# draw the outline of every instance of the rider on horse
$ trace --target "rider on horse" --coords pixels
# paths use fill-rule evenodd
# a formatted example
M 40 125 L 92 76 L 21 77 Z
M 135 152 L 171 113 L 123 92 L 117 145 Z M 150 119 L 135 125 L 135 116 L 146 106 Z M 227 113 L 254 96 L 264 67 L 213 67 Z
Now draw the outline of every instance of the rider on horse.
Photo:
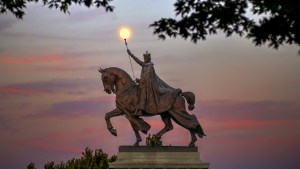
M 154 114 L 161 113 L 166 111 L 170 108 L 176 97 L 181 91 L 180 89 L 176 89 L 176 90 L 167 84 L 157 76 L 154 69 L 154 65 L 151 61 L 151 54 L 146 51 L 147 52 L 143 55 L 144 57 L 144 62 L 140 60 L 135 56 L 132 54 L 130 50 L 127 50 L 128 53 L 142 68 L 140 79 L 136 79 L 137 82 L 139 82 L 139 95 L 138 102 L 135 113 L 133 113 L 137 116 L 141 116 L 143 113 L 147 113 Z

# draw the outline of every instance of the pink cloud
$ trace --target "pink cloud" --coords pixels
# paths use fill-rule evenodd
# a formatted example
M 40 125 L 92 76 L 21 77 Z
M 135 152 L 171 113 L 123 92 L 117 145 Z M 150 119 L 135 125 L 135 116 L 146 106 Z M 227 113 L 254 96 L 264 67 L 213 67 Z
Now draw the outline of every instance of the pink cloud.
M 93 128 L 86 128 L 88 129 L 84 129 L 79 133 L 82 135 L 99 135 L 100 131 L 99 129 Z
M 219 123 L 218 128 L 227 129 L 257 129 L 268 128 L 272 128 L 278 126 L 289 126 L 293 124 L 293 121 L 289 120 L 252 120 L 244 119 L 240 120 L 227 120 Z M 295 121 L 295 123 L 298 123 L 300 121 Z
M 30 140 L 28 141 L 16 141 L 15 143 L 18 145 L 26 146 L 27 147 L 40 149 L 44 150 L 53 151 L 64 152 L 75 153 L 80 152 L 82 151 L 82 147 L 66 146 L 52 145 L 43 141 Z
M 15 145 L 18 145 L 24 147 L 37 149 L 37 151 L 50 151 L 53 153 L 76 153 L 81 152 L 85 149 L 83 148 L 89 146 L 87 147 L 98 145 L 101 138 L 101 136 L 105 136 L 105 135 L 109 136 L 109 132 L 105 129 L 97 128 L 89 127 L 91 128 L 86 128 L 79 130 L 68 130 L 66 131 L 54 130 L 50 132 L 46 132 L 42 135 L 41 135 L 27 139 L 18 140 L 14 140 L 11 142 Z
M 57 62 L 61 61 L 61 57 L 57 55 L 48 55 L 50 56 L 46 56 L 42 57 L 43 56 L 35 57 L 18 58 L 12 57 L 4 57 L 0 58 L 0 63 L 9 64 L 30 64 L 35 63 L 52 62 Z
M 57 65 L 55 66 L 49 66 L 35 67 L 34 70 L 39 71 L 44 71 L 48 72 L 46 71 L 53 72 L 60 72 L 71 71 L 75 71 L 82 70 L 82 68 L 74 67 L 76 66 L 72 67 L 67 66 L 69 67 L 67 67 L 63 65 Z
M 292 164 L 299 155 L 300 149 L 299 145 L 300 137 L 297 132 L 300 128 L 299 118 L 294 118 L 294 113 L 299 111 L 297 103 L 265 102 L 246 103 L 236 102 L 220 103 L 212 101 L 214 106 L 210 107 L 209 101 L 201 106 L 203 113 L 198 114 L 206 118 L 198 118 L 208 136 L 198 140 L 197 144 L 203 160 L 211 162 L 213 168 L 240 168 L 246 166 L 249 168 L 265 166 L 264 168 L 268 168 L 270 161 L 275 161 L 274 166 L 291 166 L 287 168 L 294 168 Z M 105 123 L 103 110 L 107 104 L 115 102 L 113 97 L 97 97 L 79 101 L 61 103 L 49 109 L 52 111 L 57 110 L 68 115 L 71 111 L 77 114 L 81 114 L 88 110 L 88 112 L 97 112 L 89 115 L 93 115 L 82 121 L 87 121 L 88 125 L 84 125 L 79 130 L 74 128 L 66 131 L 59 130 L 48 133 L 42 136 L 35 136 L 27 141 L 15 142 L 20 146 L 32 148 L 36 151 L 40 151 L 59 154 L 71 152 L 75 153 L 82 152 L 87 146 L 93 149 L 100 148 L 111 155 L 116 153 L 119 145 L 132 145 L 135 141 L 135 137 L 131 127 L 127 119 L 122 116 L 111 119 L 114 126 L 118 131 L 118 137 L 112 136 L 106 128 Z M 163 136 L 163 144 L 175 146 L 179 145 L 186 146 L 190 141 L 190 135 L 188 131 L 174 123 L 174 129 Z M 163 123 L 158 115 L 154 117 L 143 117 L 143 119 L 153 126 L 149 132 L 153 134 L 157 132 L 163 127 Z M 280 111 L 287 108 L 294 111 L 284 112 L 282 116 Z M 146 135 L 141 134 L 143 140 L 140 145 L 145 145 L 145 139 Z M 233 167 L 228 161 L 235 162 Z M 258 161 L 262 159 L 267 161 Z M 71 121 L 74 119 L 67 118 Z M 100 118 L 94 120 L 95 117 Z M 259 166 L 256 162 L 260 162 Z
M 228 120 L 237 120 L 241 119 L 254 120 L 279 120 L 286 119 L 284 120 L 295 119 L 299 119 L 300 104 L 299 102 L 281 101 L 266 101 L 246 102 L 227 100 L 201 100 L 196 103 L 196 109 L 193 111 L 197 116 L 214 121 L 219 120 L 223 121 Z
M 21 83 L 11 84 L 4 86 L 0 86 L 0 95 L 1 93 L 10 94 L 33 94 L 40 93 L 55 94 L 59 93 L 61 94 L 63 93 L 72 95 L 77 94 L 81 95 L 82 94 L 86 94 L 93 90 L 95 91 L 99 91 L 99 87 L 100 81 L 99 79 L 51 79 L 53 80 L 43 81 L 38 81 L 25 83 Z
M 56 103 L 50 107 L 46 110 L 37 114 L 27 116 L 27 118 L 37 118 L 48 119 L 59 118 L 57 119 L 66 118 L 68 119 L 73 118 L 71 119 L 81 118 L 85 116 L 103 116 L 108 112 L 114 109 L 114 99 L 108 96 L 104 96 L 106 97 L 89 98 L 80 100 L 72 101 L 64 101 L 57 103 Z
M 46 142 L 53 142 L 58 141 L 61 143 L 69 143 L 70 141 L 74 141 L 71 143 L 76 144 L 76 141 L 73 140 L 77 140 L 78 141 L 84 139 L 89 139 L 105 134 L 109 134 L 105 127 L 105 129 L 104 130 L 99 127 L 94 126 L 96 127 L 94 127 L 84 128 L 79 130 L 77 129 L 78 130 L 58 131 L 53 131 L 44 135 L 43 137 L 39 138 L 39 140 L 42 140 Z
M 295 136 L 290 135 L 285 137 L 271 136 L 267 136 L 263 138 L 259 139 L 253 139 L 253 140 L 254 145 L 267 146 L 274 147 L 283 145 L 287 145 L 291 147 L 294 147 L 299 149 L 300 147 L 299 142 L 300 144 L 300 136 L 295 135 Z
M 15 94 L 32 94 L 41 93 L 42 91 L 34 89 L 19 88 L 15 87 L 0 87 L 0 93 Z

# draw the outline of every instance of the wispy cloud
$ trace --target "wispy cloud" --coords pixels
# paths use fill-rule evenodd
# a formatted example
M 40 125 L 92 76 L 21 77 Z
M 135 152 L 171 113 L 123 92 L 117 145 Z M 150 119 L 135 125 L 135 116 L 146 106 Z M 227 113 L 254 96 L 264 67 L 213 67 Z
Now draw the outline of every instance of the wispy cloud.
M 24 83 L 19 83 L 2 86 L 0 86 L 0 94 L 31 94 L 42 93 L 53 94 L 58 93 L 81 94 L 92 91 L 93 90 L 99 91 L 99 86 L 102 82 L 98 79 L 52 79 L 54 80 L 44 81 L 40 81 Z
M 25 64 L 42 63 L 55 62 L 59 62 L 63 59 L 60 56 L 56 55 L 50 55 L 48 56 L 31 57 L 24 57 L 20 58 L 12 57 L 1 57 L 0 60 L 0 64 Z
M 289 119 L 300 120 L 299 111 L 300 113 L 300 103 L 293 101 L 274 101 L 270 100 L 262 101 L 250 101 L 246 102 L 226 100 L 212 101 L 207 101 L 201 100 L 197 102 L 195 112 L 201 116 L 205 117 L 205 118 L 222 120 L 227 119 L 233 119 L 264 120 L 276 120 Z
M 0 32 L 4 30 L 12 27 L 14 23 L 18 22 L 17 21 L 17 19 L 16 21 L 13 17 L 13 19 L 9 19 L 8 17 L 3 17 L 3 15 L 0 19 Z
M 17 131 L 11 127 L 9 123 L 10 121 L 4 117 L 4 116 L 0 114 L 0 131 L 3 130 L 1 131 L 6 131 L 10 133 L 14 133 Z M 1 112 L 1 107 L 0 110 Z
M 196 104 L 198 109 L 194 111 L 208 136 L 198 140 L 197 144 L 201 152 L 202 160 L 209 161 L 216 167 L 228 166 L 227 162 L 235 159 L 239 159 L 235 167 L 240 168 L 245 164 L 251 165 L 247 169 L 252 167 L 254 162 L 262 158 L 273 160 L 278 160 L 280 156 L 282 160 L 275 163 L 278 165 L 289 165 L 294 162 L 294 157 L 299 155 L 299 144 L 300 136 L 297 132 L 300 130 L 299 115 L 299 104 L 295 102 L 262 101 L 252 102 L 226 101 L 205 101 L 201 100 Z M 39 135 L 29 136 L 25 139 L 14 141 L 14 143 L 23 147 L 33 148 L 38 151 L 57 153 L 77 153 L 82 152 L 85 146 L 98 148 L 102 148 L 109 153 L 116 153 L 118 145 L 129 145 L 134 143 L 135 137 L 132 129 L 126 117 L 112 118 L 113 126 L 118 130 L 118 137 L 111 136 L 105 127 L 104 114 L 115 107 L 114 97 L 108 97 L 86 98 L 75 101 L 63 101 L 55 104 L 45 110 L 44 109 L 36 116 L 31 116 L 30 118 L 42 120 L 46 123 L 51 123 L 53 120 L 63 122 L 67 118 L 69 123 L 79 124 L 75 121 L 81 119 L 85 119 L 89 122 L 80 127 L 71 125 L 64 129 L 53 129 L 50 134 L 46 131 Z M 174 129 L 163 136 L 164 145 L 188 145 L 190 138 L 189 132 L 173 122 Z M 153 134 L 159 131 L 164 126 L 159 116 L 154 117 L 143 117 L 152 127 L 149 132 Z M 240 155 L 240 151 L 247 152 L 241 159 Z M 262 163 L 262 166 L 270 166 L 266 163 Z M 145 140 L 140 144 L 145 145 Z M 95 118 L 103 119 L 98 121 Z M 141 134 L 144 139 L 145 135 Z
M 96 8 L 92 8 L 94 9 L 84 10 L 80 10 L 72 12 L 71 10 L 71 13 L 73 14 L 68 17 L 64 18 L 64 21 L 79 22 L 81 25 L 83 21 L 86 22 L 93 20 L 102 15 L 108 15 L 108 14 L 105 10 Z
M 4 94 L 35 94 L 43 92 L 44 91 L 42 91 L 35 89 L 29 89 L 13 87 L 0 87 L 0 95 L 1 93 Z
M 36 39 L 41 39 L 54 40 L 57 42 L 63 42 L 68 41 L 66 42 L 75 41 L 83 41 L 87 42 L 94 41 L 98 42 L 102 40 L 107 40 L 108 38 L 109 37 L 101 36 L 103 37 L 89 36 L 78 36 L 58 35 L 53 33 L 53 34 L 32 33 L 25 32 L 16 32 L 12 33 L 2 33 L 5 35 L 15 37 L 31 38 Z
M 218 129 L 223 128 L 221 129 L 232 130 L 238 130 L 236 129 L 243 130 L 251 130 L 272 128 L 276 127 L 289 126 L 293 126 L 293 121 L 289 120 L 253 120 L 242 119 L 238 120 L 227 120 L 222 123 L 221 122 L 218 126 Z M 295 121 L 294 123 L 298 123 L 300 121 Z
M 104 113 L 108 112 L 114 108 L 114 103 L 113 98 L 107 97 L 108 98 L 105 97 L 101 98 L 92 98 L 75 101 L 67 101 L 54 104 L 52 107 L 38 114 L 34 115 L 34 117 L 41 118 L 64 118 L 62 117 L 69 118 L 76 118 L 84 116 L 92 116 L 99 115 L 104 116 Z
M 66 145 L 62 146 L 53 144 L 49 144 L 49 143 L 43 141 L 29 140 L 30 141 L 25 140 L 23 141 L 16 141 L 15 144 L 25 146 L 31 148 L 35 148 L 39 149 L 43 151 L 47 151 L 64 152 L 70 152 L 68 153 L 81 152 L 82 150 L 82 148 L 80 147 L 68 146 Z

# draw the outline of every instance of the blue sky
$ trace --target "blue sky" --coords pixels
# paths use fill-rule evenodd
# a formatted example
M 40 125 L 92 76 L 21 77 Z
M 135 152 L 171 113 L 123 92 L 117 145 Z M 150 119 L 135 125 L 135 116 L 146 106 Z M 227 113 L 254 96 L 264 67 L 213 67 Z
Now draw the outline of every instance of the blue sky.
M 70 15 L 46 8 L 39 4 L 31 4 L 27 7 L 24 19 L 20 21 L 10 14 L 0 15 L 0 136 L 1 168 L 23 168 L 33 161 L 40 169 L 48 161 L 59 162 L 80 156 L 85 147 L 100 148 L 111 155 L 117 153 L 118 146 L 133 144 L 135 138 L 128 121 L 123 117 L 117 117 L 111 120 L 118 131 L 118 137 L 114 137 L 107 131 L 104 118 L 105 114 L 114 108 L 114 95 L 107 95 L 104 91 L 97 68 L 119 67 L 131 74 L 130 65 L 124 42 L 118 35 L 119 28 L 125 25 L 131 27 L 133 35 L 128 41 L 129 49 L 140 58 L 145 51 L 151 52 L 157 74 L 170 85 L 196 94 L 196 109 L 192 113 L 197 116 L 208 136 L 197 142 L 202 160 L 211 162 L 211 167 L 224 169 L 235 168 L 296 168 L 300 150 L 300 94 L 299 90 L 300 82 L 300 58 L 298 54 L 299 47 L 285 45 L 276 50 L 264 46 L 257 47 L 249 40 L 234 36 L 227 39 L 221 32 L 217 35 L 209 36 L 206 41 L 201 41 L 196 44 L 179 38 L 162 41 L 152 34 L 152 30 L 148 25 L 162 17 L 174 17 L 173 6 L 174 0 L 152 1 L 117 0 L 112 3 L 116 8 L 113 13 L 107 13 L 102 9 L 80 7 L 75 5 L 70 8 Z M 165 144 L 186 146 L 189 142 L 189 133 L 174 123 L 175 128 L 162 138 Z M 152 127 L 150 133 L 156 133 L 164 126 L 159 117 L 144 118 Z M 136 77 L 140 74 L 141 69 L 135 62 L 133 66 Z

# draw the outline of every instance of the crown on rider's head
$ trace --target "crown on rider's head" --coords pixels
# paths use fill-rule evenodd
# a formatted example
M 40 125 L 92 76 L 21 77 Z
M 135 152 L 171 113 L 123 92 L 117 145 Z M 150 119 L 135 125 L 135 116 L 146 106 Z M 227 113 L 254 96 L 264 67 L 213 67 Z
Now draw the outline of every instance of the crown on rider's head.
M 147 52 L 142 55 L 147 56 L 151 56 L 150 52 L 149 54 L 148 51 L 145 51 Z

